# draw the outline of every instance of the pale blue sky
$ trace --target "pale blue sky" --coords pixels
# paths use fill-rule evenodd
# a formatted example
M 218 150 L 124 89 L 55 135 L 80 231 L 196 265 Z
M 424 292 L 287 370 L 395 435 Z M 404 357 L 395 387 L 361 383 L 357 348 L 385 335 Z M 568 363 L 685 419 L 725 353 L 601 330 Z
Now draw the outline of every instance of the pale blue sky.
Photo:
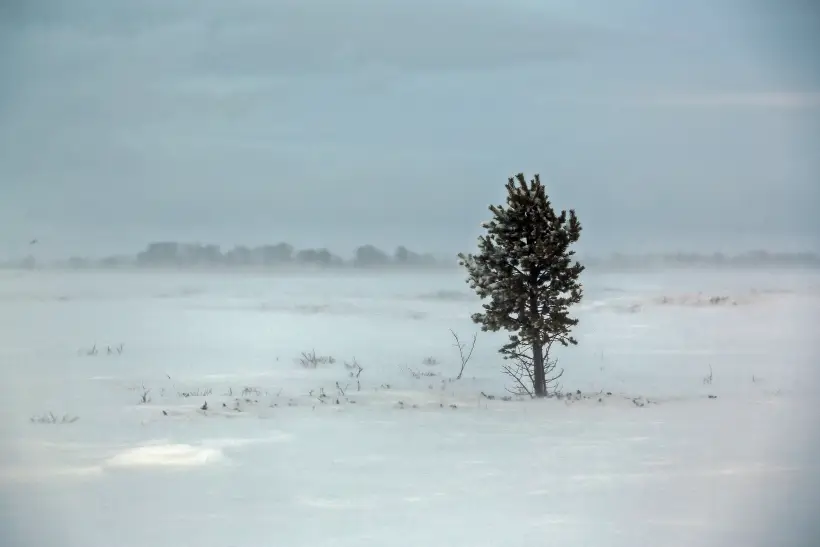
M 355 2 L 244 0 L 91 0 L 19 2 L 0 9 L 0 256 L 21 254 L 30 238 L 39 237 L 44 254 L 133 252 L 155 238 L 252 244 L 285 240 L 299 246 L 327 246 L 343 254 L 364 243 L 447 252 L 472 248 L 488 204 L 502 201 L 505 178 L 518 171 L 540 172 L 558 206 L 576 208 L 585 227 L 584 248 L 597 252 L 666 248 L 742 250 L 751 247 L 819 248 L 820 222 L 815 214 L 820 198 L 820 66 L 813 58 L 820 26 L 811 2 L 588 0 L 494 2 L 441 0 Z

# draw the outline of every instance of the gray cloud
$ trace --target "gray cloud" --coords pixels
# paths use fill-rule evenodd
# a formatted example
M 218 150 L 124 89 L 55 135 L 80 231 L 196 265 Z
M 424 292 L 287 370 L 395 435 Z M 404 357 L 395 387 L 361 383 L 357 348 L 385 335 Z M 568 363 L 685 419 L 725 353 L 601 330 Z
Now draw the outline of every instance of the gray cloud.
M 566 1 L 547 8 L 521 0 L 512 4 L 447 1 L 410 4 L 397 2 L 306 3 L 247 0 L 158 1 L 72 0 L 3 4 L 0 35 L 0 147 L 0 236 L 27 241 L 31 231 L 69 246 L 83 240 L 142 243 L 157 236 L 221 241 L 290 239 L 295 243 L 349 247 L 361 242 L 461 248 L 472 243 L 476 226 L 512 171 L 542 172 L 559 204 L 577 207 L 588 225 L 587 241 L 616 246 L 686 235 L 709 246 L 715 237 L 752 228 L 779 234 L 806 233 L 807 204 L 818 195 L 813 185 L 818 167 L 809 149 L 820 141 L 813 109 L 811 83 L 799 86 L 754 56 L 761 43 L 748 43 L 728 12 L 719 28 L 706 1 L 669 16 L 649 9 L 643 0 L 618 5 L 601 3 L 595 10 Z
M 786 109 L 815 109 L 820 108 L 820 92 L 792 92 L 722 93 L 702 93 L 670 95 L 645 99 L 645 103 L 652 106 L 721 108 L 730 107 L 740 107 Z
M 29 42 L 29 52 L 38 57 L 31 44 L 51 53 L 57 47 L 66 71 L 73 70 L 72 58 L 85 58 L 92 53 L 99 64 L 117 61 L 126 71 L 129 64 L 149 62 L 156 67 L 248 76 L 275 73 L 345 72 L 369 66 L 382 66 L 400 70 L 471 70 L 509 67 L 521 64 L 571 58 L 602 47 L 613 47 L 619 38 L 618 34 L 604 27 L 563 20 L 524 7 L 480 2 L 369 2 L 360 0 L 347 3 L 239 0 L 229 3 L 211 1 L 193 2 L 86 2 L 50 2 L 38 5 L 38 9 L 25 9 L 15 18 L 13 28 Z

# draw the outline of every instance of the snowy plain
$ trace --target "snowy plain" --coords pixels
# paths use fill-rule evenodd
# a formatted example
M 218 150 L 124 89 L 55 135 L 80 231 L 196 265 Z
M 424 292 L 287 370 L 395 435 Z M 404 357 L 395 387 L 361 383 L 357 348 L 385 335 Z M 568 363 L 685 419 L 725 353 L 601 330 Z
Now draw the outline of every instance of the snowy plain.
M 788 270 L 763 272 L 586 273 L 584 302 L 579 309 L 578 347 L 559 352 L 566 397 L 540 401 L 502 400 L 508 383 L 497 350 L 505 335 L 481 333 L 462 380 L 453 381 L 460 363 L 449 329 L 467 343 L 478 329 L 469 318 L 480 306 L 458 272 L 411 274 L 316 273 L 66 272 L 0 272 L 0 442 L 0 528 L 7 546 L 79 547 L 424 546 L 585 546 L 814 545 L 807 527 L 818 514 L 820 428 L 817 424 L 820 274 Z M 297 363 L 301 352 L 312 351 L 336 360 L 308 370 Z M 346 363 L 355 359 L 363 367 L 357 383 Z

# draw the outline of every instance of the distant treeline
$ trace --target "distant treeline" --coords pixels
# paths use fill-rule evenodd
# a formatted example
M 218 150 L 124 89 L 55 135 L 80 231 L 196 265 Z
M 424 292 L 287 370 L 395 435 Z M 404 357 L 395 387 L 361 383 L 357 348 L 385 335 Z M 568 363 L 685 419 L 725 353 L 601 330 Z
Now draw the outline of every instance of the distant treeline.
M 286 243 L 253 247 L 237 246 L 224 252 L 219 245 L 170 242 L 149 243 L 146 249 L 135 256 L 113 256 L 97 259 L 75 257 L 65 260 L 41 265 L 33 254 L 22 260 L 0 263 L 5 268 L 65 267 L 75 269 L 106 268 L 200 268 L 213 267 L 236 268 L 248 267 L 267 268 L 307 267 L 312 268 L 400 268 L 429 269 L 458 267 L 457 258 L 438 258 L 431 254 L 414 252 L 402 245 L 390 253 L 371 245 L 362 245 L 355 250 L 352 258 L 345 259 L 324 248 L 298 250 Z M 737 268 L 786 267 L 820 268 L 820 255 L 808 252 L 788 253 L 759 250 L 734 255 L 719 253 L 703 254 L 697 253 L 612 254 L 606 257 L 582 256 L 579 260 L 592 269 L 649 269 L 654 268 L 733 267 Z
M 342 267 L 371 268 L 385 267 L 422 268 L 453 267 L 457 265 L 455 257 L 449 262 L 438 260 L 431 253 L 417 253 L 401 245 L 390 254 L 372 245 L 364 245 L 357 248 L 352 259 L 345 259 L 324 248 L 312 249 L 297 249 L 286 243 L 253 247 L 237 246 L 224 252 L 219 245 L 175 242 L 154 242 L 135 256 L 111 256 L 100 259 L 74 257 L 48 265 L 76 269 L 103 268 L 151 268 L 260 267 L 266 268 L 289 267 L 337 268 Z M 34 255 L 7 266 L 33 268 L 39 265 Z
M 145 250 L 137 255 L 135 261 L 138 266 L 241 266 L 260 266 L 271 267 L 293 265 L 324 267 L 340 267 L 344 266 L 365 267 L 378 267 L 394 265 L 405 267 L 432 267 L 439 264 L 432 255 L 413 252 L 403 246 L 399 246 L 392 254 L 384 251 L 372 245 L 364 245 L 357 248 L 352 259 L 346 260 L 334 254 L 325 248 L 296 250 L 291 244 L 283 243 L 253 247 L 237 246 L 225 252 L 217 245 L 186 244 L 171 242 L 151 243 Z
M 674 268 L 705 267 L 713 268 L 730 267 L 756 268 L 765 267 L 787 267 L 816 268 L 820 267 L 820 255 L 809 252 L 772 252 L 761 250 L 757 250 L 738 254 L 726 254 L 718 252 L 709 254 L 693 253 L 682 253 L 626 254 L 615 253 L 605 258 L 588 257 L 582 261 L 586 265 L 593 268 L 600 267 L 619 269 Z

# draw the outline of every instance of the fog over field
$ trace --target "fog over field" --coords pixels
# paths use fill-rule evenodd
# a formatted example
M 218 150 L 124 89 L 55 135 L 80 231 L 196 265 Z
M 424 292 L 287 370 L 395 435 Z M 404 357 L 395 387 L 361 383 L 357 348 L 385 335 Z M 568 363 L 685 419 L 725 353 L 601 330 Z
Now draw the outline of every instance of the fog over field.
M 820 204 L 820 15 L 810 1 L 784 0 L 603 1 L 329 0 L 0 0 L 0 545 L 12 547 L 336 547 L 815 546 L 820 502 L 819 430 Z M 533 398 L 520 395 L 499 352 L 509 332 L 484 332 L 471 318 L 486 304 L 466 282 L 468 271 L 503 303 L 494 324 L 529 321 L 524 347 L 576 336 L 579 345 L 551 349 L 563 377 Z M 503 245 L 486 250 L 484 269 L 457 253 L 477 253 L 493 206 L 516 194 L 520 208 L 498 229 Z M 517 173 L 543 181 L 545 192 L 504 187 Z M 577 212 L 562 231 L 551 209 Z

